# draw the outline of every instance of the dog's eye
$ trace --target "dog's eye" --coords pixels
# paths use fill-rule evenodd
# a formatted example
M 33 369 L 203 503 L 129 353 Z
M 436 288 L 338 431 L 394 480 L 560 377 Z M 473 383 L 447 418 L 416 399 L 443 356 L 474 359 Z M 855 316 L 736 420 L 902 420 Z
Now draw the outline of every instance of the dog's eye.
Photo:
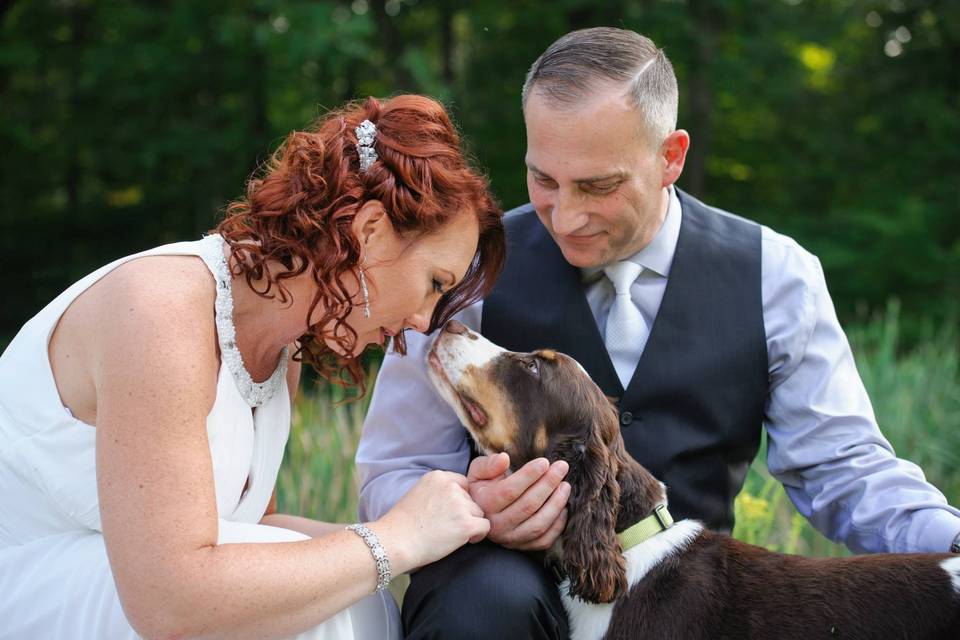
M 532 358 L 532 359 L 524 361 L 524 365 L 529 372 L 538 377 L 540 373 L 539 366 L 539 362 L 536 358 Z

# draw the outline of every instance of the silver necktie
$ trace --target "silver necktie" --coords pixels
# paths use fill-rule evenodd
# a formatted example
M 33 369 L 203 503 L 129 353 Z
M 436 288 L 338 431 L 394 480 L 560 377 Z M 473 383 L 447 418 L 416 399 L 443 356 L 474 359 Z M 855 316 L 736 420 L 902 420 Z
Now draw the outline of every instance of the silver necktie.
M 606 347 L 624 389 L 628 386 L 644 348 L 649 331 L 641 312 L 633 301 L 630 290 L 633 283 L 643 270 L 642 266 L 630 261 L 623 261 L 604 267 L 604 272 L 613 284 L 615 292 L 615 297 L 607 318 L 605 336 Z

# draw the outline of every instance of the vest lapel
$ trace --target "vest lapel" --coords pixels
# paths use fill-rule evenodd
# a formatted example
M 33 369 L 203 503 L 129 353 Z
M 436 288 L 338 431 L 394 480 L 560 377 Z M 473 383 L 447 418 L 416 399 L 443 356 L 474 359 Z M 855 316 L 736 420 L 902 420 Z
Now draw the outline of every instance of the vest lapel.
M 687 329 L 689 318 L 682 307 L 683 289 L 689 278 L 687 267 L 691 232 L 687 218 L 685 197 L 678 195 L 681 199 L 681 221 L 677 244 L 666 288 L 643 353 L 626 389 L 621 384 L 586 299 L 580 271 L 567 262 L 559 248 L 532 211 L 520 213 L 508 221 L 509 263 L 494 292 L 487 298 L 495 304 L 484 303 L 483 333 L 506 348 L 517 351 L 528 351 L 538 348 L 554 348 L 572 356 L 584 367 L 605 394 L 622 402 L 637 395 L 642 389 L 650 361 L 670 357 L 661 344 L 675 344 Z M 511 324 L 509 318 L 496 318 L 486 310 L 493 307 L 513 309 L 518 315 L 533 309 L 529 323 Z M 522 292 L 522 296 L 508 301 L 511 292 Z

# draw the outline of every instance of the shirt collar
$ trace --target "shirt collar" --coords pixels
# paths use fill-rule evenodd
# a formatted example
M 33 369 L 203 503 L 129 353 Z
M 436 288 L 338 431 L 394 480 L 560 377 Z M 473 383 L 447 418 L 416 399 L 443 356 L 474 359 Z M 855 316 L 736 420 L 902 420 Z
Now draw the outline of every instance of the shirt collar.
M 668 277 L 674 256 L 679 235 L 682 214 L 679 199 L 673 186 L 668 186 L 669 194 L 668 209 L 663 223 L 651 242 L 645 247 L 626 259 L 636 263 L 648 270 L 664 277 Z M 591 282 L 600 277 L 603 267 L 581 268 L 584 282 Z

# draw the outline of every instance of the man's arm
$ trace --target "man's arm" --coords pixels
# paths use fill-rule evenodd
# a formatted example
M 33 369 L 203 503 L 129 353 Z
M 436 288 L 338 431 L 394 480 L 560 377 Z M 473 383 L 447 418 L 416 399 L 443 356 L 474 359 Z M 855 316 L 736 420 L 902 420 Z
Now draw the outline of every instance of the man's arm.
M 799 511 L 828 538 L 845 543 L 851 550 L 865 552 L 947 552 L 960 530 L 960 511 L 948 505 L 943 494 L 927 482 L 918 465 L 897 458 L 878 427 L 869 398 L 858 373 L 848 343 L 836 316 L 818 260 L 791 240 L 763 228 L 763 306 L 769 358 L 770 388 L 766 409 L 766 425 L 769 437 L 767 463 L 771 473 L 780 480 Z
M 437 469 L 466 474 L 470 458 L 466 432 L 453 410 L 436 393 L 427 375 L 425 359 L 433 338 L 409 330 L 406 334 L 407 354 L 402 356 L 391 352 L 386 355 L 377 379 L 356 455 L 356 464 L 361 482 L 358 516 L 364 521 L 379 519 L 427 472 Z M 481 315 L 481 302 L 457 314 L 457 319 L 473 329 L 478 329 Z
M 424 473 L 436 469 L 465 473 L 470 481 L 470 494 L 492 524 L 488 536 L 491 541 L 513 549 L 542 550 L 551 546 L 566 524 L 565 506 L 569 497 L 570 485 L 563 481 L 569 466 L 563 460 L 550 464 L 546 459 L 531 460 L 513 474 L 508 473 L 509 458 L 505 455 L 478 457 L 471 462 L 466 432 L 453 410 L 436 393 L 427 375 L 425 357 L 433 338 L 418 334 L 407 335 L 407 356 L 387 355 L 378 377 L 356 457 L 361 483 L 359 514 L 362 521 L 380 518 L 407 492 Z M 479 330 L 482 303 L 478 303 L 457 315 L 457 319 L 475 330 Z

